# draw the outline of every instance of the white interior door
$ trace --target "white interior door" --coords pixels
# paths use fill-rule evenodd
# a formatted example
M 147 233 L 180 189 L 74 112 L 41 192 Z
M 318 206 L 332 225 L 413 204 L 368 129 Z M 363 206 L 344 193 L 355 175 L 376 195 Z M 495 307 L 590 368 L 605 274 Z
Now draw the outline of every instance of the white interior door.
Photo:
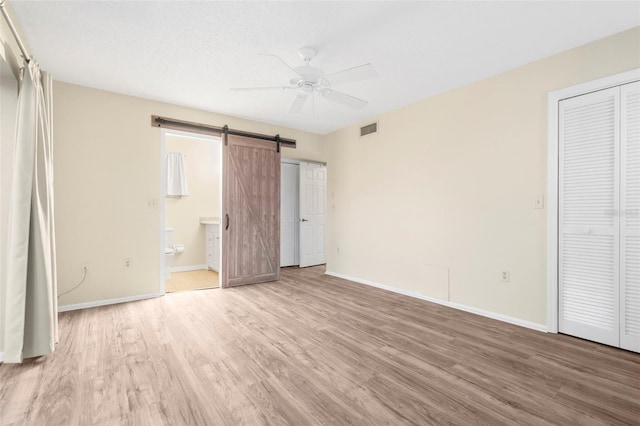
M 559 107 L 559 277 L 559 332 L 619 347 L 620 338 L 619 223 L 619 126 L 619 88 L 612 88 L 561 101 Z
M 300 267 L 317 265 L 326 263 L 325 256 L 325 229 L 326 207 L 327 169 L 325 165 L 307 162 L 301 162 L 299 167 L 300 215 Z
M 621 86 L 621 218 L 621 280 L 620 347 L 640 353 L 640 81 Z
M 299 165 L 290 163 L 282 162 L 281 165 L 281 225 L 280 229 L 281 233 L 281 267 L 299 265 Z

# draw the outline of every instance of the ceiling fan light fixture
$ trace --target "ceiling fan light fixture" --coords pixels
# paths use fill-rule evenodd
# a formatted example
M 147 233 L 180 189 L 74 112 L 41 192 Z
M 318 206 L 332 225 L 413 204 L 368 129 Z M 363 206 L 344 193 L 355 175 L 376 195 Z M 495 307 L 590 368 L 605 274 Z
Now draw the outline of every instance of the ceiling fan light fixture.
M 303 47 L 298 50 L 298 55 L 306 62 L 308 62 L 315 57 L 317 53 L 316 49 L 315 49 L 311 47 Z

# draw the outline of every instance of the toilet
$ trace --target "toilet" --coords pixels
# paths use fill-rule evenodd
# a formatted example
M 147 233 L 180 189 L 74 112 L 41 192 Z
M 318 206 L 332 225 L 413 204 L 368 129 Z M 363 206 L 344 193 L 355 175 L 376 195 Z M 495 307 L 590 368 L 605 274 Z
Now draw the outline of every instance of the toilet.
M 165 247 L 164 251 L 165 255 L 164 276 L 165 280 L 171 279 L 171 266 L 173 258 L 175 253 L 175 249 L 173 247 L 173 236 L 174 228 L 165 228 Z

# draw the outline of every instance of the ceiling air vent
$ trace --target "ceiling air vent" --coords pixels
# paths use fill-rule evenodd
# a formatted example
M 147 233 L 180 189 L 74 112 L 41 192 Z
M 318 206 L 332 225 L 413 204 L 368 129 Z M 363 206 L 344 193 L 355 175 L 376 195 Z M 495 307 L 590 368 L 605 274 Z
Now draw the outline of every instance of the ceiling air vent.
M 378 122 L 375 122 L 361 127 L 360 130 L 360 137 L 366 136 L 372 134 L 374 134 L 378 132 Z

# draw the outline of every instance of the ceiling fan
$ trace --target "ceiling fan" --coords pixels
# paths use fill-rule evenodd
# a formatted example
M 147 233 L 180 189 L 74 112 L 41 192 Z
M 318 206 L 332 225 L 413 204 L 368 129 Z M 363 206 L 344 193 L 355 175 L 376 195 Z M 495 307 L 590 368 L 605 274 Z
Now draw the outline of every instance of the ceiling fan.
M 301 111 L 308 98 L 312 98 L 313 108 L 315 110 L 315 93 L 323 98 L 354 109 L 360 109 L 367 105 L 367 101 L 332 89 L 333 86 L 378 77 L 374 67 L 369 63 L 347 69 L 334 73 L 325 75 L 321 69 L 313 66 L 310 63 L 317 53 L 316 49 L 309 47 L 304 47 L 298 50 L 299 56 L 304 60 L 305 64 L 294 68 L 277 55 L 261 53 L 265 56 L 275 57 L 291 70 L 297 76 L 290 80 L 288 86 L 275 86 L 234 88 L 230 90 L 239 91 L 282 90 L 296 90 L 297 93 L 286 114 L 295 114 Z

